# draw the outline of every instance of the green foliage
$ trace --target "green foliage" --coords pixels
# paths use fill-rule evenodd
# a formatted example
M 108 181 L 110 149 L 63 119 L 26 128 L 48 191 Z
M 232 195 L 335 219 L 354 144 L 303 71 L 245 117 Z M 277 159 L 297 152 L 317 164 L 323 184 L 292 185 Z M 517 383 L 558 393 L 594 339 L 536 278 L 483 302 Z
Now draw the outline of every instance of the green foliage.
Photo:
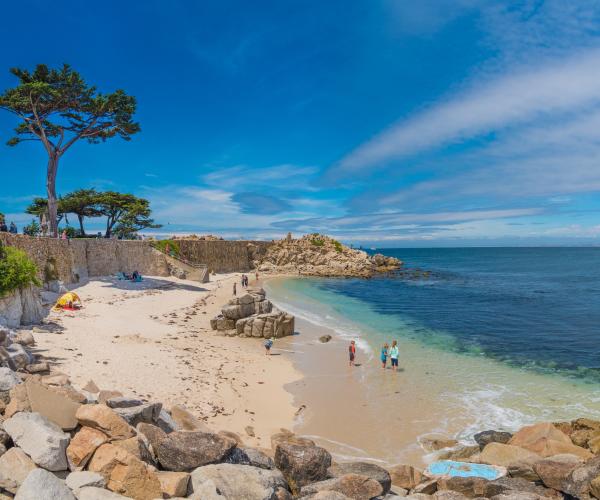
M 99 199 L 99 193 L 93 188 L 91 189 L 79 189 L 60 198 L 58 202 L 59 212 L 68 213 L 72 213 L 76 215 L 78 219 L 80 227 L 79 232 L 81 236 L 85 236 L 85 231 L 83 222 L 85 217 L 97 217 L 103 215 L 98 207 Z
M 341 253 L 343 251 L 343 247 L 341 243 L 339 241 L 335 240 L 333 240 L 333 244 L 337 252 Z
M 12 247 L 4 247 L 0 255 L 0 296 L 5 295 L 11 291 L 31 285 L 41 286 L 36 276 L 37 272 L 36 266 L 23 251 Z
M 60 227 L 59 230 L 59 235 L 60 233 L 61 237 L 64 230 L 66 232 L 66 236 L 70 239 L 76 238 L 80 236 L 80 231 L 75 228 L 71 226 L 66 226 L 64 227 Z
M 318 247 L 323 247 L 325 243 L 318 233 L 314 233 L 312 236 L 311 240 L 311 244 Z
M 179 257 L 180 253 L 180 248 L 178 242 L 175 240 L 165 239 L 167 240 L 158 240 L 151 242 L 152 246 L 163 253 L 167 253 L 167 245 L 168 247 L 168 254 L 169 254 L 175 257 Z
M 162 226 L 156 223 L 150 218 L 151 212 L 148 200 L 137 197 L 131 194 L 126 194 L 110 191 L 99 193 L 98 206 L 101 214 L 107 217 L 106 237 L 110 237 L 114 230 L 116 234 L 121 236 L 130 237 L 140 230 L 146 228 L 158 228 Z
M 34 218 L 31 223 L 28 225 L 24 226 L 23 231 L 25 235 L 33 236 L 37 236 L 40 232 L 40 226 Z

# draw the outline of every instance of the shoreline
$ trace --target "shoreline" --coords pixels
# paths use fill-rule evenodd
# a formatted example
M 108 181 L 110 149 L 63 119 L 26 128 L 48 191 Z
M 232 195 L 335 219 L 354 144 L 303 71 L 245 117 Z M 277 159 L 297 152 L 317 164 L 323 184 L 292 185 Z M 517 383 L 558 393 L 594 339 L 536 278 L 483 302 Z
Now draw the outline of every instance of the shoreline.
M 180 403 L 215 430 L 226 429 L 237 433 L 250 445 L 269 448 L 271 435 L 283 428 L 293 428 L 296 409 L 292 396 L 283 386 L 297 380 L 300 376 L 286 355 L 265 357 L 263 344 L 255 339 L 220 336 L 211 330 L 209 321 L 232 296 L 231 289 L 235 281 L 239 284 L 240 272 L 215 276 L 211 282 L 204 284 L 173 278 L 145 277 L 143 282 L 134 284 L 109 278 L 96 278 L 82 285 L 70 288 L 80 295 L 85 308 L 75 312 L 50 313 L 46 321 L 58 324 L 59 333 L 51 333 L 43 328 L 34 328 L 37 351 L 50 361 L 54 368 L 68 374 L 77 386 L 82 387 L 91 379 L 102 389 L 122 391 L 125 395 L 161 401 L 168 407 Z M 249 433 L 245 430 L 249 425 L 253 428 Z

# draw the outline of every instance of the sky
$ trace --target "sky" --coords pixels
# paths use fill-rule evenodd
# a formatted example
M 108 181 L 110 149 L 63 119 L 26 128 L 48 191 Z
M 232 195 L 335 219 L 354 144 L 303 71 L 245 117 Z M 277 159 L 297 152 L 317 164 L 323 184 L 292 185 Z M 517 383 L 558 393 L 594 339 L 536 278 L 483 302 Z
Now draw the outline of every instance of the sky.
M 8 68 L 69 64 L 102 92 L 123 89 L 138 99 L 136 118 L 143 130 L 128 142 L 116 139 L 98 145 L 77 143 L 60 161 L 57 184 L 59 194 L 83 187 L 128 192 L 150 200 L 155 220 L 163 225 L 157 236 L 190 233 L 265 239 L 322 231 L 348 243 L 379 247 L 429 246 L 600 245 L 600 1 L 578 0 L 493 1 L 489 0 L 227 0 L 201 2 L 188 0 L 103 1 L 92 6 L 76 1 L 23 0 L 4 5 L 0 37 L 0 92 L 17 84 Z M 32 219 L 23 211 L 33 196 L 45 196 L 46 154 L 41 144 L 31 141 L 11 148 L 5 144 L 17 122 L 12 114 L 0 110 L 0 210 L 21 227 Z M 86 224 L 91 231 L 102 222 Z

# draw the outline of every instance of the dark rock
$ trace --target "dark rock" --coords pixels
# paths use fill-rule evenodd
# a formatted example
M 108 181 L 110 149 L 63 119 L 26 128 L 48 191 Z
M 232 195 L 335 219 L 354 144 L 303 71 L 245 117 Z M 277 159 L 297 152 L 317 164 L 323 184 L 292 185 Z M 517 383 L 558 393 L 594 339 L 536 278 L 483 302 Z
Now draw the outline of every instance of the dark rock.
M 321 481 L 327 478 L 327 471 L 331 464 L 331 455 L 323 448 L 313 445 L 305 446 L 288 443 L 282 443 L 277 446 L 275 454 L 275 463 L 278 469 L 281 470 L 289 484 L 293 493 L 298 493 L 301 488 L 306 485 L 317 481 Z
M 322 335 L 324 336 L 319 337 L 319 341 L 323 343 L 325 343 L 329 342 L 332 338 L 332 336 L 328 334 L 326 335 Z
M 489 430 L 478 433 L 474 435 L 474 439 L 482 449 L 488 444 L 494 442 L 505 444 L 512 438 L 512 434 L 508 432 L 497 431 L 493 430 Z
M 584 464 L 574 469 L 566 478 L 563 483 L 561 491 L 571 496 L 580 498 L 589 496 L 590 487 L 593 480 L 600 475 L 600 456 L 598 456 L 593 458 Z
M 137 406 L 129 407 L 116 407 L 112 409 L 133 427 L 142 422 L 147 423 L 154 423 L 158 418 L 162 409 L 162 403 L 150 403 Z M 113 400 L 117 398 L 110 398 Z
M 355 474 L 347 474 L 335 478 L 306 485 L 301 490 L 301 496 L 306 496 L 317 493 L 321 491 L 335 491 L 343 494 L 352 499 L 359 500 L 368 500 L 379 496 L 383 494 L 383 488 L 379 482 L 368 477 Z
M 437 484 L 438 490 L 451 490 L 462 494 L 470 498 L 474 498 L 483 496 L 489 481 L 479 477 L 462 477 L 456 476 L 454 477 L 443 477 L 438 479 Z
M 380 483 L 383 489 L 383 494 L 387 494 L 390 490 L 392 482 L 390 474 L 386 469 L 372 463 L 364 462 L 349 462 L 347 463 L 337 463 L 331 466 L 328 470 L 328 476 L 335 478 L 348 474 L 356 474 L 374 479 Z
M 235 447 L 225 461 L 227 463 L 243 465 L 248 465 L 264 469 L 275 469 L 275 464 L 273 460 L 263 452 L 255 448 L 247 447 Z
M 188 471 L 206 465 L 224 461 L 236 445 L 235 441 L 217 434 L 197 431 L 177 431 L 169 434 L 159 443 L 155 451 L 159 461 L 164 469 L 172 471 Z
M 129 408 L 144 405 L 143 401 L 135 398 L 127 397 L 115 397 L 107 400 L 105 404 L 111 408 Z
M 556 496 L 556 492 L 521 478 L 515 478 L 505 477 L 497 480 L 491 481 L 486 484 L 483 496 L 490 498 L 497 495 L 517 493 L 529 493 L 538 495 L 542 497 L 549 497 Z
M 148 449 L 156 459 L 156 451 L 161 441 L 167 437 L 167 435 L 163 430 L 156 426 L 148 423 L 140 422 L 136 427 L 139 436 L 143 437 L 147 442 Z
M 583 462 L 578 457 L 571 455 L 560 455 L 548 458 L 540 461 L 533 465 L 533 469 L 546 487 L 557 490 L 561 490 L 564 482 L 572 471 L 579 466 Z

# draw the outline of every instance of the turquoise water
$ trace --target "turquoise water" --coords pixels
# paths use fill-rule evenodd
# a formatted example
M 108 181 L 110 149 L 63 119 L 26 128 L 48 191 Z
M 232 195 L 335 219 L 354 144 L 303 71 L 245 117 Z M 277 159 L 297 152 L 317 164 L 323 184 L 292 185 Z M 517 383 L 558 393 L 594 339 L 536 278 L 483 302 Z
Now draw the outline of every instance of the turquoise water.
M 563 420 L 580 417 L 600 418 L 600 394 L 596 368 L 598 356 L 597 338 L 600 276 L 598 288 L 592 277 L 600 271 L 599 251 L 577 253 L 577 249 L 541 249 L 551 251 L 542 258 L 539 251 L 528 253 L 522 250 L 494 249 L 468 250 L 462 254 L 455 249 L 444 254 L 444 250 L 388 252 L 400 257 L 419 273 L 408 271 L 404 275 L 366 280 L 289 278 L 270 281 L 267 286 L 270 297 L 277 305 L 314 325 L 334 330 L 337 369 L 344 367 L 349 339 L 357 340 L 361 364 L 352 375 L 353 380 L 363 384 L 365 403 L 378 425 L 385 425 L 391 408 L 396 419 L 410 425 L 410 433 L 388 448 L 384 441 L 377 450 L 385 460 L 393 462 L 402 458 L 396 450 L 429 433 L 443 433 L 467 442 L 475 432 L 491 428 L 513 430 L 529 423 L 546 420 Z M 380 345 L 398 339 L 401 352 L 401 371 L 393 382 L 379 367 Z M 493 264 L 494 256 L 504 250 L 500 265 Z M 318 432 L 318 426 L 306 424 L 311 432 Z M 360 444 L 347 437 L 346 444 L 356 446 Z M 299 347 L 305 342 L 300 335 L 296 341 Z M 566 257 L 569 263 L 558 264 Z

